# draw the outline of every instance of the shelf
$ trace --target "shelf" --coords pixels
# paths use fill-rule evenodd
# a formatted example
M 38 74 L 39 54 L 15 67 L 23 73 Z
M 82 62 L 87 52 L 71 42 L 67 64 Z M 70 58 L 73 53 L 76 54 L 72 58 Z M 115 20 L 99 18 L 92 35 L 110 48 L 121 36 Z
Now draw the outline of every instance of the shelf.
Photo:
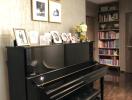
M 103 54 L 99 54 L 99 56 L 108 56 L 115 57 L 119 57 L 119 55 L 115 55 Z
M 105 48 L 98 48 L 101 49 L 120 49 L 118 48 L 107 48 L 103 47 Z
M 107 14 L 112 13 L 118 13 L 120 11 L 118 10 L 110 10 L 108 11 L 99 11 L 98 15 L 99 14 L 106 14 L 109 13 Z
M 103 30 L 98 30 L 99 32 L 103 32 L 114 31 L 119 31 L 119 29 L 105 29 Z
M 114 23 L 119 23 L 119 20 L 114 20 L 116 21 L 111 21 L 103 22 L 99 22 L 99 24 L 103 24 Z
M 118 48 L 109 48 L 103 47 L 105 48 L 98 48 L 101 49 L 120 49 Z
M 119 67 L 119 64 L 118 66 L 116 65 L 104 64 L 103 65 L 114 67 Z M 101 64 L 102 64 L 102 63 L 101 62 Z
M 112 39 L 98 39 L 100 40 L 105 41 L 116 40 L 120 40 L 115 38 L 114 38 Z

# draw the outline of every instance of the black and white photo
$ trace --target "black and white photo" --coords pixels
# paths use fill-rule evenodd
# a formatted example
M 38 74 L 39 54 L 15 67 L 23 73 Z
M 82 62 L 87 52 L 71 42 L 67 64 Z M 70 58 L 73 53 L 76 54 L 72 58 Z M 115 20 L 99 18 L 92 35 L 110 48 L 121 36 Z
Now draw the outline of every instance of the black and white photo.
M 61 36 L 60 38 L 59 32 L 55 31 L 51 31 L 50 33 L 52 34 L 54 44 L 55 43 L 62 43 Z
M 33 20 L 44 21 L 48 21 L 48 0 L 32 0 L 32 13 L 33 17 L 32 15 Z
M 23 29 L 14 28 L 13 30 L 14 32 L 17 44 L 17 46 L 20 46 L 29 45 L 29 44 L 26 34 L 25 30 Z
M 49 21 L 52 22 L 56 22 L 60 23 L 61 21 L 61 5 L 60 1 L 56 0 L 49 0 Z

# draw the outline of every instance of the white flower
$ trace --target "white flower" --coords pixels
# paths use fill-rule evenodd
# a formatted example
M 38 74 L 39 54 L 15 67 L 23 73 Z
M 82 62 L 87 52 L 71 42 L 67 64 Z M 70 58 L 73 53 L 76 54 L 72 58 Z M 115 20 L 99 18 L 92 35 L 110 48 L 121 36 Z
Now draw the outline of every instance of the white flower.
M 82 32 L 86 32 L 87 30 L 87 25 L 85 24 L 80 24 L 81 33 Z
M 76 33 L 87 32 L 87 25 L 83 23 L 79 25 L 78 25 L 73 28 L 73 31 Z

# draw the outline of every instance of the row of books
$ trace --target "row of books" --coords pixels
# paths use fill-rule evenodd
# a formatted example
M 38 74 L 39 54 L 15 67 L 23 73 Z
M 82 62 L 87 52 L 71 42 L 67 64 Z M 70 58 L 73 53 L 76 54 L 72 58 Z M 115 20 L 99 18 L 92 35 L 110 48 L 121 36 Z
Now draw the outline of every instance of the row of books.
M 113 31 L 108 31 L 110 32 L 98 32 L 98 38 L 101 39 L 119 39 L 119 33 L 117 33 Z
M 104 41 L 106 42 L 102 41 L 99 41 L 98 46 L 100 48 L 119 48 L 119 40 L 114 40 L 112 41 Z
M 100 59 L 100 63 L 103 64 L 114 66 L 119 66 L 119 59 Z
M 115 13 L 111 14 L 103 14 L 105 15 L 100 14 L 99 17 L 99 22 L 107 22 L 116 21 L 120 18 L 117 17 L 119 16 L 118 13 Z
M 119 55 L 119 50 L 109 50 L 103 49 L 99 49 L 99 54 L 108 55 Z

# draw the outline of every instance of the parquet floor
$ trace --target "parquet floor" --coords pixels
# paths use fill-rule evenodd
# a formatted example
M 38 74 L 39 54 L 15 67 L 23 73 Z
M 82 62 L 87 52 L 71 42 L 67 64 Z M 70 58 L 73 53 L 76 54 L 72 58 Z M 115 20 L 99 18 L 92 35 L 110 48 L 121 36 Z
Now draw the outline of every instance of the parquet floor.
M 119 84 L 116 84 L 105 82 L 104 91 L 104 100 L 132 100 L 132 74 L 127 74 L 123 73 L 120 75 Z

